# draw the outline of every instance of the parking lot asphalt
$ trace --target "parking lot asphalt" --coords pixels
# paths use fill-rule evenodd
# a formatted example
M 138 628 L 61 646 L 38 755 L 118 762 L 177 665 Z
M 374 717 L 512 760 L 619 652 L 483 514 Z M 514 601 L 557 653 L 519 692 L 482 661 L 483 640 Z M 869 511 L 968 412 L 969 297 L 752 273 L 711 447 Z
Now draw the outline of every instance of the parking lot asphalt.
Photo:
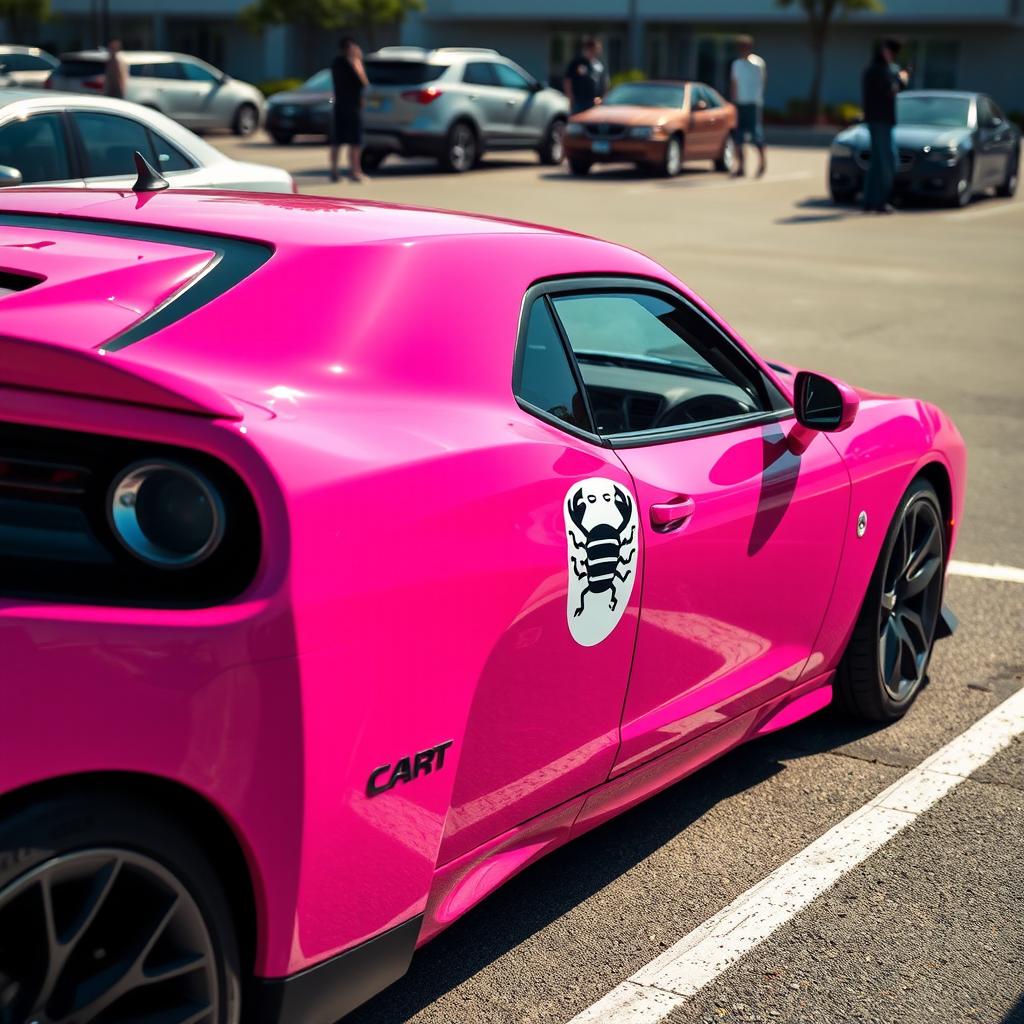
M 696 164 L 676 180 L 642 178 L 630 169 L 608 168 L 579 181 L 526 155 L 490 159 L 472 174 L 451 177 L 420 161 L 385 164 L 367 184 L 327 183 L 325 146 L 211 137 L 227 154 L 288 168 L 302 191 L 468 210 L 561 226 L 622 242 L 655 257 L 702 295 L 765 356 L 836 374 L 877 391 L 917 395 L 942 405 L 956 420 L 970 449 L 968 502 L 956 558 L 1024 567 L 1024 339 L 1021 286 L 1024 263 L 1024 200 L 977 199 L 967 210 L 912 208 L 884 218 L 832 206 L 825 196 L 825 151 L 775 148 L 766 178 L 731 181 Z M 851 725 L 828 712 L 739 750 L 531 868 L 419 953 L 407 977 L 348 1018 L 355 1023 L 567 1022 L 1024 685 L 1024 584 L 954 576 L 946 593 L 962 624 L 955 638 L 939 644 L 927 687 L 904 720 L 883 730 Z M 669 1017 L 676 1024 L 699 1021 L 1024 1023 L 1024 745 L 1016 741 Z

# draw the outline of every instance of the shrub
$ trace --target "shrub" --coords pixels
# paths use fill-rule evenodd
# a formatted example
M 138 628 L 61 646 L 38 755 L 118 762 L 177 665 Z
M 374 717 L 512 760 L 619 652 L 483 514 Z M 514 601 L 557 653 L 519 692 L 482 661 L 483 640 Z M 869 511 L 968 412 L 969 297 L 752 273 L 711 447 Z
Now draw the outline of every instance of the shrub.
M 257 87 L 266 98 L 276 93 L 297 89 L 302 83 L 304 79 L 294 78 L 285 78 L 281 79 L 271 80 L 258 83 Z

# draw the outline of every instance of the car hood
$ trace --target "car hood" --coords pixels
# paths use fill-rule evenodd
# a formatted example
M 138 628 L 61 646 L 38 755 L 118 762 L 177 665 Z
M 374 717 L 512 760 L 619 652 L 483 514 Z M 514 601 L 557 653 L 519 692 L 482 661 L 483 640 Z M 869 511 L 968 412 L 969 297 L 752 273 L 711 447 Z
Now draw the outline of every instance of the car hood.
M 275 94 L 269 99 L 269 105 L 274 106 L 284 104 L 300 106 L 309 106 L 331 101 L 333 97 L 332 91 L 295 90 L 283 91 Z
M 923 125 L 899 124 L 894 127 L 894 140 L 897 146 L 909 149 L 920 149 L 927 145 L 934 148 L 943 148 L 960 144 L 969 139 L 972 131 L 968 128 L 945 128 Z M 860 124 L 846 129 L 836 136 L 835 141 L 840 143 L 857 147 L 867 147 L 870 141 L 869 132 L 866 125 Z
M 667 108 L 620 105 L 609 106 L 599 105 L 572 117 L 573 122 L 588 124 L 607 123 L 633 125 L 655 125 L 666 122 L 682 112 Z

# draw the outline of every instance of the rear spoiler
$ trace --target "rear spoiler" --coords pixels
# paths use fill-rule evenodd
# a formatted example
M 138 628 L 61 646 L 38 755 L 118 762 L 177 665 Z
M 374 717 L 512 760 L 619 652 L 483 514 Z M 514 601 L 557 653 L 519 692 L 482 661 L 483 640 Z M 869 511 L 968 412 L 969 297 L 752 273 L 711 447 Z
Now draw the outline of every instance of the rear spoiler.
M 119 362 L 116 354 L 99 349 L 79 350 L 50 343 L 0 337 L 0 386 L 10 386 L 164 409 L 212 418 L 242 420 L 242 412 L 228 397 L 203 384 L 154 367 L 129 367 Z

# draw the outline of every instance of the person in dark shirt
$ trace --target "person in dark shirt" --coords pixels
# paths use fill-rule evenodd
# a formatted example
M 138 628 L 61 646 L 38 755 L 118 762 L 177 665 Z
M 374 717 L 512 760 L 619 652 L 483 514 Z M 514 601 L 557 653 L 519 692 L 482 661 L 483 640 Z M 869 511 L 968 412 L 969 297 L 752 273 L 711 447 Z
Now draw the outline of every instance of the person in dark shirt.
M 568 65 L 565 72 L 563 88 L 570 100 L 572 113 L 579 113 L 588 109 L 600 102 L 608 87 L 607 69 L 601 58 L 602 46 L 596 38 L 588 36 L 583 39 L 581 51 Z
M 898 68 L 895 62 L 901 47 L 897 40 L 887 39 L 877 46 L 873 59 L 862 75 L 862 89 L 864 116 L 870 135 L 870 159 L 864 187 L 864 212 L 890 213 L 894 210 L 889 201 L 895 175 L 896 155 L 893 139 L 893 128 L 896 122 L 896 96 L 907 84 L 908 72 Z
M 333 121 L 330 151 L 330 176 L 332 181 L 338 181 L 339 150 L 342 145 L 348 146 L 349 171 L 352 182 L 364 181 L 361 164 L 363 92 L 368 82 L 362 58 L 362 50 L 352 37 L 344 37 L 339 42 L 339 50 L 331 65 L 334 96 Z

